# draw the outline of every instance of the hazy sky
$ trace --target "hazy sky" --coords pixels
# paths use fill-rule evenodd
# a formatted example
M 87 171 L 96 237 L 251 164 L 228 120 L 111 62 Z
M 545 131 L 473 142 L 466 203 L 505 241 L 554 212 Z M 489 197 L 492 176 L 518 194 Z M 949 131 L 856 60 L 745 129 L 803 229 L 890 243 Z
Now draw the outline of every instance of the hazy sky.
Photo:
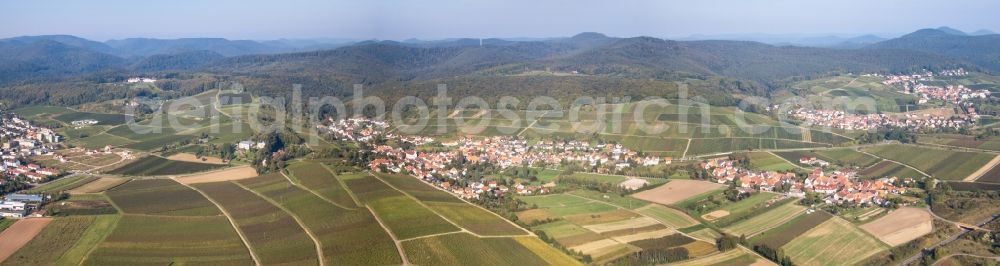
M 431 39 L 457 37 L 545 37 L 570 36 L 580 32 L 593 31 L 621 37 L 641 36 L 676 37 L 693 35 L 746 34 L 756 33 L 779 34 L 817 33 L 822 34 L 905 33 L 918 29 L 945 25 L 969 32 L 981 29 L 1000 31 L 1000 1 L 990 0 L 943 1 L 939 0 L 695 0 L 685 1 L 495 0 L 428 0 L 369 0 L 347 1 L 294 0 L 272 1 L 245 0 L 107 1 L 50 0 L 44 1 L 0 1 L 0 38 L 25 35 L 68 34 L 99 40 L 133 37 L 173 38 L 184 37 L 223 37 L 233 39 L 309 38 L 400 39 L 412 38 Z

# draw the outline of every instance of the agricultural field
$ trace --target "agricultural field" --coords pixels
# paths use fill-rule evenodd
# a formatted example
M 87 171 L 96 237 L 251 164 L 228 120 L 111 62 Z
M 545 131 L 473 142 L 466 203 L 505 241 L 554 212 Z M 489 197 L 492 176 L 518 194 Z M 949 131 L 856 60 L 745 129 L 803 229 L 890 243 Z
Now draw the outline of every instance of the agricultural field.
M 253 263 L 247 248 L 243 244 L 236 232 L 224 216 L 162 216 L 130 215 L 126 214 L 121 217 L 114 229 L 83 261 L 82 265 L 134 265 L 138 263 L 151 264 L 202 264 L 225 265 L 247 265 Z
M 54 219 L 37 235 L 26 244 L 5 260 L 0 257 L 1 265 L 54 265 L 60 258 L 59 254 L 63 254 L 72 247 L 95 220 L 95 216 L 76 216 L 74 217 L 62 217 Z
M 727 201 L 717 208 L 709 210 L 707 214 L 702 215 L 702 219 L 709 221 L 716 222 L 720 220 L 728 220 L 729 217 L 741 217 L 749 215 L 753 212 L 770 204 L 771 201 L 780 195 L 767 192 L 758 192 L 749 197 L 735 202 Z
M 243 166 L 238 166 L 220 170 L 194 174 L 175 178 L 176 181 L 185 184 L 214 182 L 240 180 L 250 178 L 257 176 L 256 169 L 248 165 L 241 165 Z
M 765 231 L 750 238 L 751 242 L 756 245 L 763 245 L 776 250 L 790 242 L 794 239 L 828 220 L 834 216 L 824 211 L 816 211 L 814 212 L 797 216 L 789 221 L 785 222 L 778 226 Z
M 213 183 L 204 183 L 191 185 L 204 193 L 225 210 L 246 238 L 251 248 L 257 256 L 262 264 L 280 264 L 284 263 L 299 264 L 317 264 L 319 260 L 314 243 L 303 229 L 288 213 L 250 191 L 246 190 L 231 182 L 217 182 Z
M 826 150 L 802 151 L 795 151 L 775 152 L 775 154 L 785 159 L 794 163 L 798 163 L 800 157 L 814 157 L 842 167 L 857 167 L 866 168 L 882 160 L 876 157 L 865 154 L 852 149 L 824 149 Z
M 102 177 L 95 180 L 81 185 L 77 187 L 73 188 L 68 191 L 71 194 L 76 194 L 97 193 L 102 192 L 115 187 L 119 185 L 123 184 L 129 181 L 129 179 L 109 177 Z
M 103 194 L 71 194 L 68 199 L 48 204 L 44 206 L 50 216 L 55 216 L 95 215 L 113 214 L 117 214 L 117 210 Z
M 787 202 L 778 207 L 770 209 L 763 213 L 757 214 L 748 219 L 736 223 L 722 229 L 725 232 L 734 235 L 744 235 L 750 237 L 782 224 L 797 217 L 799 215 L 804 212 L 805 208 L 792 202 Z
M 352 179 L 344 180 L 349 190 L 357 196 L 362 203 L 368 205 L 375 213 L 389 228 L 398 239 L 406 239 L 440 233 L 459 231 L 460 229 L 453 225 L 405 194 L 390 187 L 375 177 L 368 175 L 359 175 Z
M 680 262 L 672 265 L 681 266 L 719 265 L 740 266 L 750 266 L 777 265 L 772 262 L 763 258 L 761 258 L 751 252 L 744 249 L 734 249 L 722 253 L 718 253 L 713 255 Z
M 223 165 L 191 162 L 170 160 L 157 156 L 148 156 L 108 172 L 110 174 L 122 175 L 141 176 L 172 175 L 186 174 L 205 171 L 223 167 Z
M 890 161 L 882 161 L 878 163 L 860 171 L 859 175 L 873 178 L 892 177 L 894 176 L 902 178 L 911 178 L 918 179 L 924 175 L 917 171 L 909 167 Z
M 523 240 L 516 238 L 487 238 L 481 239 L 465 233 L 453 233 L 443 235 L 404 241 L 403 247 L 410 262 L 417 265 L 467 265 L 488 262 L 499 265 L 580 265 L 575 260 L 560 252 L 545 251 L 542 244 L 527 239 Z
M 705 181 L 689 180 L 672 180 L 667 183 L 658 187 L 633 194 L 632 197 L 639 199 L 661 204 L 666 205 L 674 204 L 696 196 L 713 192 L 722 189 L 724 185 Z
M 759 170 L 784 172 L 799 169 L 799 167 L 783 158 L 768 152 L 753 152 L 745 154 L 750 161 L 751 168 Z M 797 162 L 797 160 L 793 162 Z
M 927 144 L 951 146 L 955 147 L 975 149 L 995 151 L 1000 151 L 1000 139 L 994 138 L 977 139 L 973 136 L 952 134 L 934 134 L 932 135 L 920 135 L 918 139 L 918 143 Z
M 85 112 L 71 111 L 56 116 L 53 118 L 64 123 L 69 124 L 74 121 L 79 120 L 90 119 L 98 121 L 98 125 L 119 125 L 124 123 L 133 118 L 127 115 L 121 114 L 93 113 Z
M 518 198 L 527 203 L 531 206 L 535 206 L 555 215 L 562 216 L 612 211 L 615 207 L 604 204 L 594 204 L 592 200 L 585 198 L 564 194 L 551 194 L 549 195 L 521 197 Z
M 53 218 L 30 218 L 28 219 L 19 219 L 0 233 L 0 262 L 4 261 L 12 255 L 19 251 L 20 248 L 27 244 L 50 224 Z
M 590 256 L 598 263 L 608 262 L 637 251 L 644 250 L 674 248 L 683 248 L 688 250 L 690 254 L 703 254 L 715 252 L 714 244 L 698 241 L 676 233 L 677 228 L 699 225 L 697 221 L 683 213 L 658 204 L 645 204 L 633 210 L 623 206 L 623 201 L 630 198 L 614 199 L 610 197 L 604 199 L 599 192 L 576 190 L 561 194 L 554 194 L 535 196 L 522 196 L 518 198 L 536 208 L 518 212 L 519 221 L 529 224 L 532 230 L 549 238 L 570 249 Z M 668 236 L 672 238 L 682 238 L 682 243 L 675 243 L 668 247 L 648 245 Z
M 51 193 L 70 190 L 84 185 L 100 178 L 96 176 L 80 175 L 72 175 L 55 180 L 32 188 L 24 192 L 29 194 L 44 193 Z
M 627 196 L 623 196 L 616 193 L 602 193 L 598 191 L 583 189 L 576 189 L 578 190 L 573 190 L 566 193 L 571 195 L 578 196 L 605 203 L 628 209 L 636 209 L 652 204 L 648 202 Z
M 887 250 L 888 246 L 866 233 L 855 227 L 850 223 L 840 218 L 834 217 L 807 231 L 780 248 L 786 253 L 796 265 L 846 265 L 855 263 L 874 254 Z
M 292 165 L 288 168 L 290 178 L 294 179 L 305 188 L 315 192 L 322 197 L 335 203 L 350 208 L 357 207 L 357 203 L 338 178 L 324 166 L 319 163 L 311 162 L 300 162 Z
M 964 152 L 922 147 L 907 145 L 883 145 L 869 148 L 866 151 L 883 158 L 897 161 L 919 169 L 924 172 L 936 178 L 947 180 L 962 180 L 985 165 L 996 156 L 992 154 L 969 152 Z
M 292 215 L 300 220 L 305 229 L 319 242 L 326 262 L 333 265 L 356 264 L 376 265 L 397 264 L 402 262 L 391 238 L 367 209 L 347 209 L 331 204 L 319 197 L 290 183 L 280 174 L 270 174 L 237 182 L 275 203 Z
M 172 180 L 166 179 L 147 179 L 145 180 L 133 180 L 107 191 L 107 195 L 125 214 L 139 214 L 173 216 L 199 216 L 220 215 L 219 209 L 199 193 Z
M 907 242 L 929 233 L 933 230 L 933 217 L 924 208 L 902 208 L 893 211 L 886 215 L 874 221 L 860 226 L 860 228 L 868 232 L 887 244 L 891 246 L 896 246 Z

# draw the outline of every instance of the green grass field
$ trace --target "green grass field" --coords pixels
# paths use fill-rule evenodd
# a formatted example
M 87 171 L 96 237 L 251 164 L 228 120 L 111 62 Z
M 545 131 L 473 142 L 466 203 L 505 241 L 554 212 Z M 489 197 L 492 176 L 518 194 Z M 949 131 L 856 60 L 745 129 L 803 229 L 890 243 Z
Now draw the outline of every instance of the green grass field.
M 320 243 L 326 263 L 333 265 L 378 265 L 397 264 L 402 262 L 392 240 L 367 209 L 359 209 L 349 210 L 330 204 L 314 194 L 294 186 L 279 174 L 270 174 L 240 181 L 238 182 L 277 203 L 301 220 L 305 227 L 313 233 Z
M 199 193 L 172 180 L 166 179 L 150 179 L 146 180 L 132 180 L 106 192 L 107 196 L 126 214 L 139 214 L 185 216 L 196 216 L 219 215 L 219 210 Z
M 995 155 L 982 153 L 953 151 L 907 145 L 883 145 L 869 148 L 868 147 L 867 151 L 878 156 L 900 162 L 914 167 L 936 178 L 947 180 L 960 180 L 971 174 L 990 161 Z
M 750 160 L 751 167 L 755 169 L 769 171 L 777 171 L 784 172 L 799 169 L 796 165 L 790 163 L 784 159 L 767 152 L 754 152 L 746 154 Z
M 77 120 L 92 119 L 98 121 L 98 125 L 117 125 L 122 124 L 132 118 L 130 115 L 119 114 L 93 113 L 73 111 L 54 116 L 55 119 L 68 124 Z
M 785 255 L 789 256 L 796 265 L 849 265 L 860 261 L 871 255 L 884 251 L 889 248 L 885 244 L 857 228 L 850 223 L 842 219 L 834 217 L 811 229 L 793 240 L 782 247 Z
M 636 210 L 637 212 L 655 219 L 667 226 L 674 229 L 685 228 L 699 224 L 698 221 L 681 211 L 660 205 L 654 204 Z
M 195 184 L 194 186 L 206 194 L 226 210 L 246 237 L 262 264 L 278 264 L 282 263 L 301 264 L 318 264 L 318 259 L 313 242 L 305 232 L 288 213 L 250 192 L 233 183 L 227 182 Z
M 583 197 L 598 201 L 604 202 L 610 204 L 623 208 L 632 209 L 636 209 L 652 204 L 648 202 L 630 197 L 622 197 L 621 195 L 614 193 L 602 193 L 597 191 L 582 189 L 566 192 L 569 194 Z
M 466 229 L 480 235 L 527 235 L 527 232 L 512 224 L 500 217 L 494 214 L 467 203 L 435 202 L 425 202 L 428 206 L 439 214 Z
M 566 216 L 580 214 L 594 213 L 610 211 L 616 208 L 605 204 L 595 204 L 589 199 L 569 195 L 559 194 L 551 194 L 549 195 L 522 197 L 518 197 L 530 205 L 535 205 L 552 213 L 561 216 Z
M 240 240 L 236 232 L 224 216 L 212 216 L 190 217 L 167 216 L 123 215 L 108 237 L 95 248 L 82 264 L 88 265 L 185 264 L 246 265 L 253 264 L 248 250 Z

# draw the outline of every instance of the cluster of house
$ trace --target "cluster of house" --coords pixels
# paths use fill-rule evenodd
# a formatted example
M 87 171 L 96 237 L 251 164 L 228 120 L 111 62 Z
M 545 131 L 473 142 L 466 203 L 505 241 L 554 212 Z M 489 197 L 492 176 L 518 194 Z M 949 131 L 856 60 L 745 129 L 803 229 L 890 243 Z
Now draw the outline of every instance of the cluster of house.
M 928 114 L 908 114 L 896 116 L 881 114 L 851 114 L 843 111 L 835 110 L 822 110 L 802 108 L 798 108 L 787 112 L 791 117 L 818 126 L 851 130 L 869 130 L 887 127 L 892 127 L 912 129 L 920 129 L 924 128 L 935 129 L 957 129 L 971 125 L 975 121 L 973 116 L 951 116 L 947 117 Z
M 22 158 L 38 155 L 44 155 L 51 154 L 55 144 L 61 141 L 61 137 L 50 129 L 33 125 L 28 121 L 12 115 L 4 114 L 0 120 L 0 134 L 4 140 L 0 147 L 0 158 L 2 162 L 0 166 L 0 183 L 13 181 L 20 177 L 25 177 L 35 182 L 42 181 L 51 176 L 61 174 L 57 169 L 43 168 L 37 165 L 24 163 Z
M 26 194 L 19 194 L 15 193 L 13 194 L 9 194 L 3 197 L 3 200 L 0 200 L 0 217 L 9 218 L 23 218 L 34 208 L 38 207 L 45 199 L 42 195 Z
M 932 80 L 935 75 L 940 76 L 953 77 L 966 76 L 970 73 L 962 68 L 955 69 L 950 69 L 942 70 L 935 74 L 935 73 L 926 70 L 922 73 L 895 75 L 867 74 L 861 76 L 884 77 L 883 84 L 885 85 L 904 84 L 914 84 L 919 82 Z
M 926 103 L 930 100 L 941 100 L 952 103 L 958 104 L 971 99 L 986 99 L 991 95 L 990 91 L 984 89 L 978 90 L 974 90 L 961 85 L 951 85 L 943 87 L 925 85 L 923 84 L 918 84 L 912 87 L 907 86 L 902 92 L 908 94 L 913 93 L 921 98 L 917 102 L 921 104 Z
M 71 122 L 72 125 L 77 128 L 93 125 L 97 124 L 100 122 L 99 121 L 92 119 L 85 119 L 81 120 L 76 120 Z
M 731 160 L 727 158 L 708 159 L 700 165 L 711 173 L 717 183 L 723 184 L 736 183 L 737 187 L 741 192 L 762 191 L 775 191 L 780 187 L 784 187 L 784 192 L 787 196 L 798 197 L 804 197 L 806 192 L 816 192 L 827 196 L 825 200 L 830 203 L 872 204 L 881 205 L 885 203 L 889 195 L 898 195 L 906 192 L 906 185 L 915 181 L 911 178 L 901 179 L 897 177 L 859 180 L 856 170 L 838 170 L 827 173 L 820 168 L 816 168 L 804 179 L 798 178 L 795 173 L 783 173 L 772 171 L 753 171 L 738 166 Z
M 667 157 L 643 156 L 618 144 L 545 140 L 533 143 L 521 138 L 508 136 L 498 136 L 481 138 L 461 138 L 456 140 L 441 142 L 442 146 L 451 148 L 447 151 L 425 152 L 386 145 L 374 145 L 371 151 L 381 157 L 370 162 L 368 166 L 374 171 L 384 171 L 398 173 L 406 173 L 420 178 L 465 198 L 478 198 L 480 193 L 489 192 L 501 194 L 512 191 L 521 195 L 547 193 L 548 187 L 526 184 L 515 184 L 510 187 L 500 186 L 487 182 L 466 182 L 466 170 L 463 165 L 454 163 L 458 161 L 472 164 L 487 163 L 503 168 L 526 165 L 558 165 L 564 163 L 577 163 L 589 166 L 597 172 L 610 172 L 636 166 L 650 166 L 670 163 L 673 158 Z M 421 136 L 403 136 L 386 133 L 389 124 L 383 121 L 360 118 L 352 118 L 332 122 L 324 127 L 338 139 L 360 142 L 370 142 L 377 138 L 407 142 L 420 145 L 436 142 L 433 138 Z M 458 183 L 466 184 L 459 188 Z
M 157 80 L 152 78 L 138 77 L 131 77 L 126 80 L 127 83 L 153 83 L 157 81 Z

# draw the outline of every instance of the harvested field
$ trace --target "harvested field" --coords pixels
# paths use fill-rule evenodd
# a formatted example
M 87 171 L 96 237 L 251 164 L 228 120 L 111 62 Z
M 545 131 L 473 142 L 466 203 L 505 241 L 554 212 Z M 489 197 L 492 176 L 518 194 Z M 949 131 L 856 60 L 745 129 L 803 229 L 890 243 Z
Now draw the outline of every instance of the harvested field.
M 248 165 L 244 165 L 235 167 L 197 174 L 175 178 L 176 181 L 185 184 L 206 183 L 213 182 L 240 180 L 250 178 L 257 176 L 256 170 L 252 167 Z
M 534 250 L 513 238 L 477 238 L 467 233 L 456 233 L 404 241 L 402 244 L 409 261 L 416 265 L 481 265 L 485 264 L 506 265 L 546 265 L 547 261 L 570 262 L 569 258 L 564 256 L 549 258 L 540 257 L 539 254 L 556 255 L 552 250 Z M 535 243 L 530 246 L 534 248 L 542 247 Z
M 642 214 L 656 219 L 663 224 L 671 228 L 676 229 L 697 225 L 698 221 L 692 218 L 686 214 L 678 210 L 660 205 L 648 205 L 648 206 L 641 208 L 635 210 Z
M 1000 184 L 1000 166 L 994 164 L 994 166 L 980 175 L 976 176 L 974 174 L 969 177 L 975 176 L 974 179 L 977 182 L 993 183 Z M 1000 159 L 1000 156 L 996 157 Z M 982 169 L 979 170 L 982 171 Z
M 619 242 L 624 243 L 628 243 L 641 240 L 661 238 L 667 236 L 677 233 L 673 230 L 669 229 L 662 229 L 658 230 L 638 233 L 624 236 L 614 237 L 612 239 Z
M 640 228 L 642 227 L 659 224 L 657 220 L 647 217 L 643 217 L 607 223 L 600 224 L 588 225 L 582 226 L 587 229 L 598 233 L 602 233 L 626 229 Z
M 868 232 L 889 245 L 894 246 L 905 243 L 929 233 L 933 230 L 933 218 L 924 208 L 900 208 L 874 221 L 860 226 L 860 228 Z
M 701 218 L 707 221 L 711 221 L 728 216 L 731 212 L 724 210 L 716 210 L 709 213 L 702 215 Z
M 888 248 L 885 244 L 858 229 L 848 222 L 842 219 L 834 217 L 811 229 L 782 247 L 786 255 L 790 257 L 796 265 L 847 265 L 856 263 L 872 255 L 883 251 Z
M 626 210 L 617 209 L 611 211 L 586 214 L 581 214 L 563 217 L 566 220 L 581 225 L 590 225 L 607 223 L 625 220 L 640 217 L 640 215 Z
M 535 237 L 514 237 L 515 240 L 522 245 L 533 252 L 542 259 L 549 265 L 579 265 L 580 263 L 563 252 L 553 248 L 546 243 Z
M 688 251 L 690 257 L 699 257 L 707 255 L 718 251 L 716 244 L 703 241 L 695 241 L 681 246 Z
M 569 247 L 569 249 L 590 255 L 595 258 L 598 257 L 603 256 L 621 249 L 627 249 L 629 245 L 621 243 L 611 239 L 603 239 L 601 240 L 595 241 L 587 243 L 580 245 Z
M 3 261 L 12 255 L 25 245 L 43 230 L 52 220 L 51 218 L 30 218 L 20 220 L 1 232 L 0 233 L 0 261 Z
M 69 190 L 68 192 L 72 194 L 94 193 L 98 193 L 115 187 L 124 183 L 128 181 L 128 179 L 118 178 L 103 177 L 98 179 Z
M 718 253 L 712 256 L 697 258 L 681 262 L 673 265 L 680 266 L 691 266 L 714 265 L 748 266 L 751 265 L 776 265 L 769 261 L 759 258 L 743 249 L 734 249 L 723 253 Z
M 671 181 L 656 188 L 640 192 L 632 195 L 633 197 L 652 202 L 667 205 L 673 204 L 701 194 L 710 192 L 724 187 L 724 185 L 710 182 L 693 180 L 671 180 Z
M 695 238 L 707 241 L 715 241 L 722 235 L 710 228 L 704 228 L 687 234 Z
M 530 223 L 537 221 L 544 221 L 550 219 L 554 219 L 560 217 L 550 213 L 544 209 L 531 209 L 523 211 L 517 213 L 518 220 L 523 221 Z
M 195 154 L 187 153 L 176 153 L 165 158 L 169 160 L 182 161 L 199 163 L 218 164 L 225 164 L 221 158 L 208 156 L 203 156 L 199 159 Z
M 601 235 L 585 229 L 577 225 L 564 221 L 559 221 L 545 224 L 535 227 L 534 229 L 543 231 L 550 237 L 556 239 L 556 241 L 565 246 L 573 246 L 604 239 Z
M 61 255 L 75 243 L 87 229 L 95 219 L 94 216 L 76 216 L 74 217 L 64 217 L 53 219 L 38 235 L 33 238 L 19 250 L 5 260 L 0 256 L 1 265 L 54 265 Z

